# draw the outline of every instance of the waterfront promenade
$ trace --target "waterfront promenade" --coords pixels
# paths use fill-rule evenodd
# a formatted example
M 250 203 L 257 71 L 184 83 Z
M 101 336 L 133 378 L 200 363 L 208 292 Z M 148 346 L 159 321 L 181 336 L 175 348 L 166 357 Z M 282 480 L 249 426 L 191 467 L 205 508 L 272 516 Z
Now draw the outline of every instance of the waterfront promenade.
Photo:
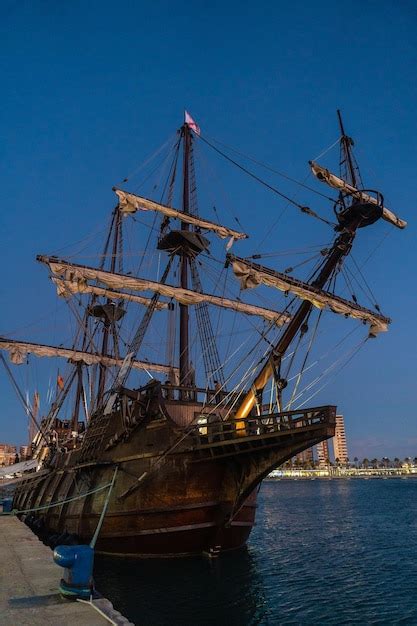
M 96 608 L 88 604 L 63 599 L 58 592 L 58 586 L 64 570 L 53 562 L 53 552 L 38 540 L 29 528 L 15 517 L 11 516 L 0 516 L 0 626 L 36 626 L 40 625 L 69 626 L 102 626 L 110 623 L 126 626 L 130 623 L 116 611 L 108 600 L 101 598 L 93 601 Z M 102 616 L 97 609 L 106 613 L 106 617 Z
M 294 479 L 298 479 L 302 478 L 309 479 L 338 479 L 343 478 L 366 479 L 373 478 L 377 479 L 392 478 L 417 478 L 417 466 L 393 468 L 395 467 L 372 467 L 364 468 L 327 466 L 322 468 L 288 468 L 282 467 L 272 471 L 265 480 Z

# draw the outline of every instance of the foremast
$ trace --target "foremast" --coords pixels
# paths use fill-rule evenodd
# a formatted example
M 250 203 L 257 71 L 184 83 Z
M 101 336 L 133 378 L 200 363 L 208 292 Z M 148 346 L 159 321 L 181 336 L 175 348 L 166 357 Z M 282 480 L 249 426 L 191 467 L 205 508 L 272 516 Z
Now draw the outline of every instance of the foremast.
M 340 141 L 341 154 L 340 169 L 343 165 L 346 171 L 345 178 L 352 186 L 357 187 L 357 177 L 351 148 L 353 145 L 353 141 L 350 137 L 346 135 L 340 110 L 337 110 L 338 119 L 341 136 Z
M 236 413 L 235 418 L 244 418 L 249 415 L 270 378 L 275 377 L 278 389 L 283 389 L 286 385 L 286 381 L 282 379 L 280 371 L 282 358 L 295 337 L 301 329 L 313 307 L 313 303 L 303 300 L 278 342 L 272 349 L 265 364 L 255 379 L 250 389 L 245 395 Z M 323 288 L 343 258 L 349 253 L 361 220 L 358 216 L 353 213 L 350 223 L 345 226 L 345 230 L 337 238 L 319 275 L 311 284 L 318 288 Z
M 323 289 L 350 252 L 358 229 L 370 225 L 381 218 L 400 228 L 404 228 L 406 223 L 383 206 L 383 197 L 377 192 L 371 195 L 357 189 L 357 175 L 351 148 L 353 144 L 352 139 L 346 135 L 340 111 L 337 112 L 341 135 L 340 140 L 342 158 L 340 163 L 345 165 L 347 181 L 340 179 L 314 163 L 310 162 L 314 174 L 322 181 L 339 190 L 339 199 L 336 203 L 335 212 L 339 223 L 335 229 L 340 232 L 327 256 L 317 277 L 310 284 L 313 288 Z M 314 304 L 308 300 L 303 300 L 278 341 L 272 348 L 265 363 L 253 382 L 250 390 L 246 392 L 234 416 L 235 419 L 248 417 L 255 405 L 260 405 L 263 390 L 271 378 L 275 379 L 279 406 L 282 391 L 288 383 L 281 375 L 281 362 L 286 352 L 298 333 L 304 334 L 307 329 L 307 321 Z M 245 436 L 246 432 L 243 421 L 240 425 L 240 433 Z

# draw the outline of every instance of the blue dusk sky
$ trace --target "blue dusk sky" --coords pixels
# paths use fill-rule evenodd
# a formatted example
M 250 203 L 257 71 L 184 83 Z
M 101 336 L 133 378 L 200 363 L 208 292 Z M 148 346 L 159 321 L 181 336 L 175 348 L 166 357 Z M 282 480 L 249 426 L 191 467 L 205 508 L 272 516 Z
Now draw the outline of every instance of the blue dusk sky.
M 417 456 L 416 385 L 417 362 L 416 285 L 416 209 L 417 7 L 411 0 L 284 1 L 163 2 L 96 1 L 3 0 L 0 27 L 0 59 L 2 92 L 0 113 L 1 253 L 2 275 L 0 333 L 31 338 L 30 324 L 52 315 L 55 330 L 60 313 L 44 268 L 34 260 L 37 253 L 53 253 L 95 232 L 102 232 L 115 201 L 111 189 L 181 126 L 184 107 L 190 111 L 204 133 L 303 181 L 308 173 L 308 162 L 338 139 L 336 109 L 341 108 L 348 134 L 352 136 L 366 187 L 382 191 L 387 205 L 410 223 L 404 232 L 381 222 L 359 234 L 370 255 L 365 270 L 384 312 L 394 319 L 390 331 L 367 345 L 326 389 L 320 401 L 337 404 L 345 415 L 350 457 Z M 262 194 L 262 207 L 248 201 L 254 187 L 252 181 L 238 179 L 232 172 L 226 192 L 242 222 L 250 229 L 252 248 L 247 243 L 245 255 L 257 249 L 286 203 L 276 196 Z M 25 443 L 28 424 L 4 370 L 0 369 L 0 442 Z M 297 237 L 305 246 L 313 224 L 310 217 L 297 218 Z M 320 214 L 331 216 L 331 205 L 318 196 L 309 199 Z M 35 385 L 23 365 L 18 382 L 32 393 Z M 275 250 L 286 245 L 276 227 L 267 246 Z M 269 174 L 270 184 L 289 190 L 279 177 Z M 295 187 L 291 192 L 302 202 L 303 191 Z M 327 162 L 337 169 L 338 152 Z M 308 184 L 327 192 L 310 178 Z

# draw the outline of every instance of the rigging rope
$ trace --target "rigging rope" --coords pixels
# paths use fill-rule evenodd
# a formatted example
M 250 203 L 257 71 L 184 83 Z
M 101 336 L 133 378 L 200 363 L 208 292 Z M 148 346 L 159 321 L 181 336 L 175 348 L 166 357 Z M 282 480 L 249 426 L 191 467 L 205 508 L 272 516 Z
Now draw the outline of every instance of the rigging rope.
M 347 266 L 341 268 L 341 273 L 346 283 L 347 288 L 350 292 L 352 298 L 355 303 L 358 301 L 347 271 Z
M 309 382 L 299 394 L 294 398 L 297 400 L 307 391 L 313 387 L 319 382 L 342 361 L 347 356 L 348 356 L 357 349 L 355 347 L 348 350 L 341 356 L 328 366 L 313 380 Z M 314 363 L 311 365 L 316 365 L 326 357 L 330 353 L 334 351 L 330 350 L 324 355 Z M 337 345 L 339 345 L 352 333 L 350 333 Z M 358 345 L 361 345 L 362 339 Z
M 23 510 L 16 510 L 14 509 L 10 512 L 6 512 L 0 513 L 0 515 L 16 515 L 25 514 L 38 511 L 56 507 L 74 501 L 81 499 L 98 492 L 108 488 L 113 485 L 113 481 L 112 481 L 102 486 L 91 490 L 77 496 L 73 496 L 57 502 L 51 503 L 37 507 L 32 508 Z
M 358 352 L 364 345 L 368 339 L 368 337 L 366 337 L 353 349 L 352 353 L 348 359 L 341 367 L 337 373 L 331 378 L 315 392 L 304 401 L 296 407 L 296 411 L 302 407 L 314 397 L 331 382 L 337 377 L 340 373 L 350 362 Z M 313 384 L 315 384 L 327 374 L 329 370 L 326 370 L 320 378 Z M 304 393 L 307 389 L 307 388 L 301 392 L 298 397 Z
M 196 305 L 195 311 L 202 350 L 207 383 L 211 380 L 224 384 L 224 375 L 213 330 L 209 308 L 205 301 Z M 189 209 L 191 214 L 198 215 L 198 203 L 193 144 L 191 141 L 189 156 Z M 202 293 L 203 289 L 197 265 L 196 260 L 190 257 L 189 262 L 191 273 L 191 279 L 194 291 Z
M 90 548 L 94 549 L 101 529 L 110 499 L 111 494 L 113 489 L 117 474 L 118 470 L 118 466 L 116 466 L 113 475 L 112 479 L 109 486 L 109 490 L 105 500 L 101 514 L 94 534 L 92 539 L 90 543 Z
M 300 372 L 298 373 L 296 382 L 294 386 L 290 400 L 287 404 L 286 410 L 290 410 L 298 389 L 299 384 L 303 375 L 305 371 L 306 364 L 311 351 L 311 349 L 316 337 L 317 331 L 321 318 L 323 312 L 324 311 L 320 310 L 313 332 L 311 336 L 303 362 L 301 368 Z
M 203 358 L 207 381 L 208 384 L 211 379 L 213 381 L 217 379 L 222 385 L 224 382 L 224 375 L 216 343 L 207 303 L 201 303 L 196 306 L 196 314 L 200 338 L 203 354 Z M 189 258 L 193 290 L 201 294 L 203 290 L 195 259 Z
M 2 361 L 14 389 L 18 397 L 22 403 L 24 409 L 26 413 L 31 419 L 34 425 L 45 441 L 47 444 L 48 442 L 46 436 L 41 426 L 37 421 L 31 409 L 18 385 L 12 374 L 11 370 L 8 365 L 7 362 L 2 354 L 0 354 L 0 360 Z
M 264 253 L 255 254 L 244 257 L 247 259 L 255 259 L 284 256 L 310 254 L 314 250 L 320 251 L 330 248 L 332 244 L 332 242 L 326 244 L 309 246 L 305 248 L 301 249 L 296 249 L 284 251 Z
M 136 174 L 147 165 L 153 161 L 172 141 L 176 134 L 170 136 L 159 148 L 146 159 L 142 162 L 129 174 L 118 183 L 121 184 L 127 182 L 130 178 Z
M 311 160 L 316 161 L 317 161 L 326 154 L 341 141 L 341 137 L 337 137 L 339 138 L 332 144 L 322 152 L 314 158 Z
M 321 217 L 314 211 L 308 207 L 300 204 L 285 194 L 281 192 L 275 187 L 271 185 L 239 163 L 224 153 L 202 136 L 199 138 L 219 154 L 255 180 L 291 204 L 298 208 L 303 212 L 323 222 L 332 227 L 334 226 L 334 223 Z
M 278 336 L 282 329 L 276 331 L 277 332 L 273 342 L 268 341 L 268 345 L 266 349 L 260 357 L 255 356 L 245 373 L 240 379 L 238 384 L 219 402 L 217 404 L 211 412 L 212 413 L 214 409 L 224 403 L 226 404 L 227 399 L 234 395 L 235 398 L 227 413 L 225 418 L 226 420 L 242 395 L 246 381 L 257 369 L 263 362 L 266 357 L 271 354 L 271 348 L 277 340 Z M 255 349 L 260 348 L 263 342 L 266 338 L 265 335 L 272 330 L 276 330 L 275 325 L 271 322 L 265 333 L 260 333 L 260 337 L 255 344 L 249 354 L 245 355 L 236 366 L 227 380 L 226 378 L 226 384 L 235 375 L 248 357 L 254 353 Z M 293 302 L 295 298 L 293 298 L 282 313 L 286 313 Z M 234 354 L 248 341 L 249 337 L 235 350 Z M 238 394 L 235 390 L 240 386 L 241 388 Z
M 378 310 L 379 308 L 376 303 L 377 301 L 375 296 L 371 288 L 365 278 L 360 268 L 352 254 L 350 256 L 359 274 L 368 290 L 374 305 L 377 309 Z M 355 278 L 357 281 L 356 277 Z
M 374 307 L 378 312 L 380 309 L 378 304 L 377 304 L 373 294 L 369 294 L 364 288 L 357 278 L 350 269 L 346 266 L 346 268 L 351 277 L 355 282 L 358 286 L 361 291 L 364 295 L 366 299 L 370 302 L 372 307 Z
M 169 161 L 172 152 L 174 152 L 176 148 L 175 144 L 171 149 L 156 165 L 140 182 L 133 187 L 134 192 L 138 192 L 155 174 L 155 173 L 165 168 Z M 161 173 L 159 181 L 154 183 L 153 188 L 154 192 L 157 188 L 161 178 L 163 177 Z
M 296 179 L 295 179 L 284 173 L 280 171 L 275 169 L 268 165 L 242 152 L 235 149 L 234 148 L 216 140 L 214 138 L 210 138 L 213 142 L 256 164 L 271 172 L 276 174 L 281 177 L 310 191 L 330 201 L 334 202 L 334 199 Z M 333 144 L 320 155 L 312 160 L 316 160 L 325 154 L 336 145 L 339 143 L 340 139 L 339 137 Z
M 235 221 L 244 233 L 245 229 L 238 218 L 230 207 L 234 205 L 234 200 L 231 198 L 229 190 L 224 184 L 222 178 L 214 167 L 212 162 L 206 158 L 206 154 L 198 142 L 195 142 L 196 153 L 198 153 L 198 161 L 201 162 L 200 170 L 201 172 L 200 177 L 203 173 L 208 190 L 210 193 L 214 185 L 213 181 L 215 180 L 216 185 L 216 196 L 210 194 L 211 199 L 214 203 L 218 202 L 218 198 L 220 193 L 220 200 L 222 205 L 229 214 L 232 220 Z M 216 221 L 222 224 L 222 220 L 218 216 L 216 207 L 214 204 L 213 209 L 216 216 Z

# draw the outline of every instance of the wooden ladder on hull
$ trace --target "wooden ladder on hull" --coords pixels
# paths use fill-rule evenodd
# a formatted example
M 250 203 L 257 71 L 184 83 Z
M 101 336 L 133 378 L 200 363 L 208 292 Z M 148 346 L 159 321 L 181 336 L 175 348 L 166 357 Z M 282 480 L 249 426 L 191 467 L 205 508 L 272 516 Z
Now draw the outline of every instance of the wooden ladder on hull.
M 101 415 L 103 416 L 98 417 L 90 424 L 84 441 L 81 449 L 80 460 L 82 462 L 92 461 L 97 459 L 104 446 L 105 441 L 107 440 L 108 432 L 111 421 L 111 415 L 107 416 Z

